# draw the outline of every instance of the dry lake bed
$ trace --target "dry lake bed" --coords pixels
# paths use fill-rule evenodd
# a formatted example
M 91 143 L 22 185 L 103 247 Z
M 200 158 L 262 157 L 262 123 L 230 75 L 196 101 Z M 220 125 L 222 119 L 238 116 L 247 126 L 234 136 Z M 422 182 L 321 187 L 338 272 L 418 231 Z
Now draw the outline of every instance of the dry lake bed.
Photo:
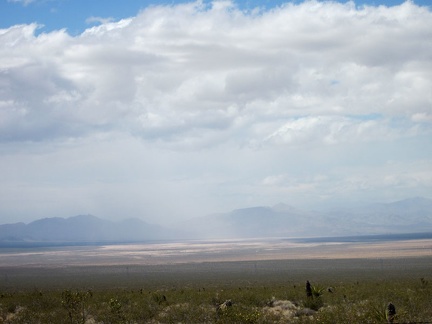
M 390 241 L 346 242 L 298 242 L 294 240 L 280 239 L 251 239 L 249 240 L 190 241 L 178 242 L 160 242 L 133 244 L 96 245 L 86 246 L 65 246 L 22 248 L 6 248 L 0 249 L 0 267 L 42 267 L 53 268 L 67 266 L 100 266 L 123 265 L 165 265 L 187 263 L 280 260 L 347 259 L 380 259 L 426 257 L 432 257 L 432 239 L 400 240 Z
M 258 280 L 262 282 L 275 282 L 283 278 L 293 280 L 305 278 L 362 278 L 419 277 L 428 276 L 432 267 L 432 239 L 346 241 L 321 241 L 316 242 L 284 239 L 251 239 L 245 240 L 192 241 L 82 246 L 58 246 L 26 248 L 0 248 L 0 288 L 6 290 L 47 286 L 57 288 L 77 286 L 105 287 L 108 282 L 114 287 L 127 287 L 139 285 L 159 285 L 186 284 L 199 281 L 216 283 L 220 285 Z

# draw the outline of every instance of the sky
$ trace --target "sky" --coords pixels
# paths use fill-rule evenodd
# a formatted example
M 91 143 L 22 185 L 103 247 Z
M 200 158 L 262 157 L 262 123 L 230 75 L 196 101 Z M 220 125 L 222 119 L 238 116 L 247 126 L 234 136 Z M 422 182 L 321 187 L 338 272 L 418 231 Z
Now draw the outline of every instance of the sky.
M 82 214 L 91 214 L 105 219 L 140 218 L 151 223 L 167 224 L 195 217 L 252 206 L 269 206 L 284 203 L 308 209 L 368 202 L 389 202 L 416 196 L 432 198 L 432 14 L 429 0 L 389 1 L 195 1 L 1 0 L 0 5 L 0 223 L 29 222 L 42 217 L 67 217 Z

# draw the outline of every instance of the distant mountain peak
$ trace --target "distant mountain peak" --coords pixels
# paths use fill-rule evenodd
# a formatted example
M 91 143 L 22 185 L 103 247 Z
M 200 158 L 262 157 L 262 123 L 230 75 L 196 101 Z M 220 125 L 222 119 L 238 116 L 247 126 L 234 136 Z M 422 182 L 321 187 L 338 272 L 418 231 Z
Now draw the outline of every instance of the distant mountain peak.
M 405 209 L 409 208 L 410 209 L 415 208 L 419 208 L 432 207 L 432 200 L 427 198 L 421 197 L 412 197 L 414 198 L 409 198 L 385 204 L 386 206 L 396 208 Z
M 294 206 L 283 203 L 278 203 L 272 207 L 272 210 L 278 212 L 284 212 L 293 211 L 297 210 Z
M 66 219 L 66 222 L 70 223 L 85 224 L 85 223 L 92 224 L 96 224 L 100 223 L 101 224 L 107 222 L 107 221 L 93 215 L 87 214 L 89 215 L 78 215 L 70 217 Z
M 77 215 L 66 218 L 69 219 L 84 219 L 82 220 L 89 219 L 101 219 L 93 215 L 89 214 L 83 214 L 81 215 Z
M 432 204 L 432 199 L 427 198 L 418 196 L 410 198 L 409 198 L 397 201 L 396 204 L 397 202 L 402 203 L 428 203 Z

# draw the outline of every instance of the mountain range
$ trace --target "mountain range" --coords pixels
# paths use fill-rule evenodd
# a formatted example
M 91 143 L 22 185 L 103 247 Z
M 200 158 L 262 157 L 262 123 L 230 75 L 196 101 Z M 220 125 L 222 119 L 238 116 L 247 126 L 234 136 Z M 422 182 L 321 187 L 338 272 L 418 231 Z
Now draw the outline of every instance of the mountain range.
M 128 219 L 116 222 L 101 219 L 91 215 L 83 215 L 66 218 L 46 218 L 37 220 L 28 224 L 20 223 L 0 225 L 0 245 L 22 243 L 49 242 L 131 242 L 166 239 L 203 239 L 269 237 L 288 237 L 292 238 L 307 237 L 322 237 L 381 234 L 393 234 L 427 232 L 432 232 L 432 199 L 418 197 L 389 203 L 373 204 L 367 204 L 354 208 L 314 211 L 303 210 L 284 204 L 268 207 L 259 206 L 234 210 L 230 212 L 210 215 L 192 219 L 175 224 L 169 228 L 147 223 L 139 219 Z
M 206 238 L 253 237 L 322 237 L 356 235 L 391 234 L 425 232 L 432 231 L 432 199 L 418 197 L 389 203 L 366 204 L 353 208 L 313 211 L 301 210 L 285 204 L 279 204 L 273 207 L 255 207 L 235 210 L 224 214 L 217 214 L 184 222 L 179 228 L 192 237 Z
M 149 224 L 139 219 L 128 219 L 118 222 L 107 221 L 91 215 L 80 215 L 67 218 L 61 218 L 57 217 L 40 219 L 28 224 L 20 223 L 0 225 L 0 242 L 18 243 L 51 242 L 124 242 L 140 241 L 148 239 L 153 239 L 166 234 L 166 230 L 157 225 Z

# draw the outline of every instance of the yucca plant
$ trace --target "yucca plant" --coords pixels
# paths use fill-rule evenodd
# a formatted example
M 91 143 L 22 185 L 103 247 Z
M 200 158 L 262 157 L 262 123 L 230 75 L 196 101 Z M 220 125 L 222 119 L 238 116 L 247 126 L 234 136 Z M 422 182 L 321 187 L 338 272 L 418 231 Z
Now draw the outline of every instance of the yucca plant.
M 304 302 L 304 306 L 313 310 L 317 310 L 323 306 L 323 302 L 321 297 L 323 293 L 325 290 L 325 288 L 315 285 L 311 285 L 309 281 L 307 281 L 306 284 L 306 293 L 307 299 L 305 303 Z
M 428 282 L 425 278 L 421 277 L 423 278 L 420 278 L 422 288 L 426 288 L 428 286 Z
M 393 323 L 396 318 L 396 310 L 395 306 L 391 303 L 389 303 L 386 308 L 386 319 L 388 323 Z
M 377 322 L 384 323 L 393 323 L 396 319 L 396 311 L 395 306 L 391 303 L 390 303 L 385 306 L 380 308 L 376 307 L 373 308 L 373 312 L 374 318 Z
M 325 288 L 318 286 L 316 286 L 312 285 L 312 294 L 313 298 L 320 298 L 323 294 L 325 290 Z

